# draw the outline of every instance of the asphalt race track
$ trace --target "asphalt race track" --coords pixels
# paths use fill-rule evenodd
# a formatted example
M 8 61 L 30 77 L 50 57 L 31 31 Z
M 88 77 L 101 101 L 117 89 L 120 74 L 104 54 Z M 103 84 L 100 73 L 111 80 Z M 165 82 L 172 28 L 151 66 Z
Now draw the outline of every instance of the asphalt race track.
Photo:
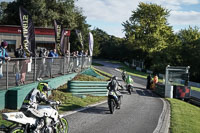
M 110 114 L 106 100 L 104 104 L 102 104 L 89 108 L 85 110 L 79 111 L 70 115 L 67 115 L 66 117 L 69 123 L 69 133 L 153 133 L 157 126 L 159 118 L 163 108 L 163 104 L 162 100 L 150 91 L 145 89 L 146 84 L 146 80 L 141 78 L 133 77 L 134 81 L 134 89 L 131 96 L 124 89 L 122 92 L 123 96 L 121 108 L 120 110 L 115 110 L 114 114 Z M 119 64 L 113 64 L 106 62 L 101 62 L 105 66 L 98 66 L 97 68 L 117 76 L 121 79 L 121 73 L 115 69 Z

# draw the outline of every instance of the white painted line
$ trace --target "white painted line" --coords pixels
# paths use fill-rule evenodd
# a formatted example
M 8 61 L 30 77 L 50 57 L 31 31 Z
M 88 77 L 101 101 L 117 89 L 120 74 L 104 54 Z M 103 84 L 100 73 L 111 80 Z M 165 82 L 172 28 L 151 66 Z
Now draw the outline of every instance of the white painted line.
M 120 72 L 122 71 L 116 68 L 115 69 L 115 70 Z
M 66 116 L 77 113 L 78 112 L 88 109 L 92 107 L 97 106 L 101 104 L 103 104 L 107 102 L 107 100 L 103 101 L 102 102 L 90 105 L 87 106 L 73 111 L 68 111 L 66 112 L 61 114 L 61 115 Z

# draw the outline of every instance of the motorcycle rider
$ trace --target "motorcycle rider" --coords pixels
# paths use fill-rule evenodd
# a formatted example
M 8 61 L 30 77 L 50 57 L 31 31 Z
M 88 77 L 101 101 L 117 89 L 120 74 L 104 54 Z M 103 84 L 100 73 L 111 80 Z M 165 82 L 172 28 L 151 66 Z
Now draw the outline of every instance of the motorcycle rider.
M 127 85 L 129 84 L 133 84 L 133 80 L 130 75 L 128 75 L 125 81 Z
M 118 86 L 122 87 L 123 88 L 121 84 L 119 83 L 117 79 L 119 79 L 115 76 L 113 76 L 108 84 L 107 88 L 109 91 L 113 91 L 114 92 L 116 96 L 115 97 L 115 101 L 117 105 L 117 108 L 119 108 L 119 97 L 122 95 L 119 90 Z
M 45 102 L 47 104 L 59 104 L 59 101 L 49 101 L 47 97 L 48 93 L 48 92 L 50 89 L 48 86 L 48 82 L 40 82 L 37 87 L 38 88 L 33 88 L 32 91 L 29 92 L 24 101 L 20 110 L 27 116 L 30 117 L 34 117 L 39 118 L 38 125 L 40 125 L 42 121 L 42 119 L 44 115 L 45 114 L 41 114 L 37 109 L 37 107 L 41 102 Z M 41 128 L 41 126 L 37 126 L 37 128 Z

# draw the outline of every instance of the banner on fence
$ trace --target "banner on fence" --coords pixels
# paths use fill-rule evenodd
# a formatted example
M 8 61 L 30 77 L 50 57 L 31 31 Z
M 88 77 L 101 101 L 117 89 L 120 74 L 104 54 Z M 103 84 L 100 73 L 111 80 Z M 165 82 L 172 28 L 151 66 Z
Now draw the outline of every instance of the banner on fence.
M 59 55 L 64 55 L 64 39 L 65 31 L 61 24 L 59 23 L 55 20 L 54 21 L 54 28 L 55 34 L 56 48 Z
M 34 56 L 35 54 L 35 36 L 34 25 L 32 21 L 32 19 L 30 15 L 27 10 L 21 7 L 19 8 L 19 12 L 21 27 L 21 39 L 22 43 L 21 43 L 23 48 L 25 52 L 27 57 Z

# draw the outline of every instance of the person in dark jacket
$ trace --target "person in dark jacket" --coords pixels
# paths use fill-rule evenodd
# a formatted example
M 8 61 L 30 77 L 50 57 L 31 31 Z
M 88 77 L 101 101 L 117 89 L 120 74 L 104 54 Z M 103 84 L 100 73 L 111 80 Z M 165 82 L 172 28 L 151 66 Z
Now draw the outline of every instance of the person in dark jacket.
M 44 48 L 40 48 L 39 55 L 40 58 L 38 60 L 38 66 L 36 76 L 37 81 L 39 81 L 43 80 L 42 77 L 45 71 L 45 64 L 47 56 L 47 50 Z
M 151 84 L 152 82 L 152 78 L 150 73 L 147 77 L 147 82 L 146 89 L 150 89 Z
M 107 89 L 109 90 L 109 93 L 113 91 L 115 94 L 115 101 L 117 104 L 117 108 L 119 108 L 119 102 L 118 99 L 119 101 L 119 96 L 121 96 L 122 95 L 119 90 L 119 85 L 122 89 L 123 88 L 121 84 L 118 82 L 118 78 L 115 76 L 114 75 L 108 83 Z
M 52 76 L 52 70 L 51 70 L 53 62 L 53 58 L 57 58 L 58 56 L 57 52 L 56 51 L 58 50 L 55 49 L 53 50 L 51 50 L 48 55 L 49 59 L 48 57 L 46 64 L 47 62 L 46 73 L 46 77 L 49 77 L 49 74 L 51 78 Z

